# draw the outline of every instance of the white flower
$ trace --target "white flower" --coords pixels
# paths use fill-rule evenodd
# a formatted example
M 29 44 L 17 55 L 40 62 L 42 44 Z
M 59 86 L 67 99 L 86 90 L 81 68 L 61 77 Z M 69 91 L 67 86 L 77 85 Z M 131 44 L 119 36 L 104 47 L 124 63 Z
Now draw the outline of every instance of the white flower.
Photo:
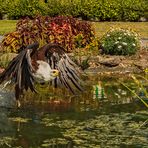
M 120 44 L 118 47 L 119 49 L 123 47 L 121 46 Z
M 127 43 L 126 42 L 122 42 L 123 45 L 127 45 Z
M 131 34 L 131 32 L 127 30 L 126 32 L 127 34 Z
M 126 34 L 129 36 L 131 36 L 131 34 L 129 33 Z
M 116 41 L 115 44 L 118 44 L 119 42 L 120 41 Z
M 134 43 L 131 45 L 136 46 Z
M 114 27 L 113 29 L 112 27 L 111 32 L 115 31 Z
M 107 34 L 107 37 L 111 36 L 109 35 L 111 34 Z
M 122 37 L 118 37 L 119 40 L 123 38 Z
M 135 33 L 135 37 L 138 37 L 138 35 L 139 34 Z

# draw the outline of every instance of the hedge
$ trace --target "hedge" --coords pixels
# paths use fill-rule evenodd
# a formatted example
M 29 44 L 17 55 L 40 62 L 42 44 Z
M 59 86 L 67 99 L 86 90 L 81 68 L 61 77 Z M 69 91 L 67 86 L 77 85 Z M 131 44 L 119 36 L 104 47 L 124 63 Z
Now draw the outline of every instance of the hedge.
M 0 0 L 1 5 L 0 6 L 0 16 L 4 15 L 2 14 L 7 14 L 10 19 L 17 19 L 25 16 L 29 16 L 31 17 L 38 14 L 45 15 L 53 16 L 64 15 L 68 16 L 79 17 L 86 20 L 108 21 L 139 21 L 141 17 L 148 19 L 148 5 L 147 0 L 50 0 L 46 3 L 42 0 L 4 0 L 6 1 Z

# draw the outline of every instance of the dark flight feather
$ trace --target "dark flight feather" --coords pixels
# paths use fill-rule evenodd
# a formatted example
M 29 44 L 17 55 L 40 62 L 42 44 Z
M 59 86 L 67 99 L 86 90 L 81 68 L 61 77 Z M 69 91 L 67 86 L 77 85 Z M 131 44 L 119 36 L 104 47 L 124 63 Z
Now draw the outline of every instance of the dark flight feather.
M 32 90 L 30 91 L 36 92 L 36 91 L 34 87 L 34 79 L 32 74 L 33 68 L 31 62 L 31 55 L 34 51 L 35 54 L 35 51 L 38 47 L 39 46 L 37 42 L 26 47 L 26 49 L 22 50 L 9 64 L 8 66 L 5 70 L 0 76 L 0 83 L 4 82 L 5 80 L 12 79 L 15 84 L 15 90 L 16 99 L 20 99 L 19 98 L 24 89 L 27 90 L 28 90 L 29 87 Z
M 8 66 L 5 70 L 0 76 L 0 84 L 6 80 L 10 80 L 11 78 L 15 84 L 15 93 L 16 99 L 19 99 L 21 94 L 22 94 L 24 89 L 27 91 L 29 89 L 34 92 L 36 92 L 34 85 L 34 78 L 33 74 L 38 67 L 36 62 L 37 60 L 41 60 L 45 61 L 49 64 L 52 69 L 56 69 L 59 71 L 60 75 L 52 81 L 53 86 L 55 87 L 59 87 L 57 86 L 62 85 L 68 89 L 74 94 L 76 89 L 80 91 L 82 91 L 83 90 L 80 84 L 79 73 L 76 69 L 77 66 L 74 63 L 68 56 L 65 52 L 64 48 L 60 46 L 57 44 L 48 44 L 38 49 L 39 45 L 38 43 L 34 43 L 34 44 L 29 45 L 24 49 L 10 62 Z
M 44 57 L 49 64 L 51 68 L 53 68 L 59 70 L 60 74 L 60 76 L 55 79 L 52 84 L 56 87 L 59 85 L 59 82 L 67 88 L 73 93 L 75 92 L 75 88 L 80 91 L 82 91 L 83 90 L 81 86 L 80 85 L 80 81 L 78 73 L 79 73 L 76 69 L 76 65 L 74 63 L 68 56 L 64 51 L 65 51 L 64 48 L 56 44 L 48 44 L 39 49 L 38 54 L 39 55 L 43 55 L 43 53 L 41 54 L 39 53 L 44 51 Z M 41 58 L 40 56 L 41 60 L 43 57 Z

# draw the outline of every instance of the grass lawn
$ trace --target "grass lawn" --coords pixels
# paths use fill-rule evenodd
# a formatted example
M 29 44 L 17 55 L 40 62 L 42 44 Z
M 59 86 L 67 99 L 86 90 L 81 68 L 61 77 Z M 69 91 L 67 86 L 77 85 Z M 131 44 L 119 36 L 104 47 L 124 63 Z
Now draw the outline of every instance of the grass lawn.
M 140 38 L 148 38 L 148 22 L 94 22 L 92 23 L 95 29 L 96 34 L 98 37 L 102 37 L 102 35 L 108 31 L 109 31 L 110 28 L 116 28 L 114 27 L 118 28 L 116 27 L 120 28 L 118 27 L 123 28 L 127 28 L 131 29 L 135 31 L 139 34 Z
M 141 39 L 142 38 L 148 38 L 148 22 L 93 22 L 92 24 L 95 29 L 96 34 L 98 37 L 102 37 L 102 35 L 106 32 L 112 27 L 128 28 L 132 29 L 137 32 L 137 33 L 140 34 Z M 16 26 L 17 21 L 15 20 L 0 20 L 0 35 L 3 35 L 10 32 L 14 31 Z
M 0 35 L 3 35 L 8 33 L 11 32 L 15 31 L 17 21 L 15 20 L 0 20 Z

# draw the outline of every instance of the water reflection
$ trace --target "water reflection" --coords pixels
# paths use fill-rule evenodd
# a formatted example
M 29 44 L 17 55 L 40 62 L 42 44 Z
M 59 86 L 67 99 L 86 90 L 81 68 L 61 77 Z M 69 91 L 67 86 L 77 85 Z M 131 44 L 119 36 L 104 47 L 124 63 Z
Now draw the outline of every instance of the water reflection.
M 142 91 L 140 91 L 139 87 L 137 87 L 129 77 L 125 78 L 115 78 L 101 77 L 103 78 L 97 77 L 86 77 L 88 78 L 84 78 L 85 84 L 85 88 L 84 92 L 80 93 L 79 92 L 75 95 L 73 95 L 67 92 L 67 90 L 61 89 L 57 90 L 50 87 L 44 86 L 38 86 L 37 88 L 39 93 L 41 94 L 36 95 L 36 94 L 27 93 L 24 97 L 23 103 L 23 107 L 29 109 L 29 106 L 32 110 L 32 106 L 36 106 L 35 109 L 38 110 L 54 112 L 56 111 L 61 112 L 74 110 L 72 111 L 85 111 L 94 110 L 99 108 L 103 105 L 107 105 L 108 104 L 109 106 L 114 105 L 120 105 L 124 104 L 137 103 L 138 99 L 126 88 L 119 82 L 123 83 L 132 89 L 140 95 L 142 95 Z M 145 80 L 141 83 L 146 84 Z
M 1 87 L 0 90 L 0 107 L 3 107 L 10 108 L 15 106 L 15 97 L 14 92 L 10 91 L 9 89 L 1 90 Z
M 135 96 L 124 87 L 120 82 L 123 82 L 141 95 L 146 96 L 139 93 L 143 92 L 137 88 L 131 79 L 127 78 L 115 78 L 85 77 L 85 91 L 76 95 L 72 95 L 65 90 L 58 89 L 58 91 L 50 87 L 44 86 L 37 86 L 39 94 L 30 93 L 26 93 L 22 100 L 22 109 L 11 108 L 13 109 L 0 108 L 0 147 L 12 147 L 29 148 L 33 147 L 38 148 L 63 147 L 67 148 L 98 147 L 134 147 L 137 143 L 140 147 L 144 147 L 148 145 L 147 139 L 148 135 L 148 125 L 147 123 L 140 127 L 144 121 L 148 120 L 148 114 L 147 109 L 141 102 L 137 100 Z M 148 84 L 144 81 L 142 82 L 147 88 Z

